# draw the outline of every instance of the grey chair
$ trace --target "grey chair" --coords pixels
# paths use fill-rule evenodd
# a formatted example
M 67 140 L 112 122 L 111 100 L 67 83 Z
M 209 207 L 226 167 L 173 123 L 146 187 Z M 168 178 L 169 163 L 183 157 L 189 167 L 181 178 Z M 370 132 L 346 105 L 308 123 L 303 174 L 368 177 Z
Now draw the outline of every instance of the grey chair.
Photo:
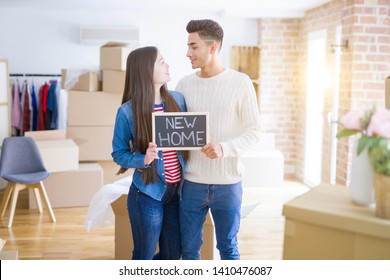
M 4 139 L 1 150 L 0 165 L 0 176 L 8 182 L 3 198 L 2 203 L 0 208 L 1 212 L 1 218 L 3 217 L 12 193 L 11 209 L 8 224 L 8 229 L 12 226 L 18 195 L 20 191 L 26 188 L 33 188 L 37 202 L 39 212 L 42 212 L 41 196 L 50 215 L 52 221 L 56 222 L 54 214 L 45 189 L 42 181 L 49 177 L 50 173 L 45 168 L 38 148 L 34 140 L 29 137 L 9 137 Z

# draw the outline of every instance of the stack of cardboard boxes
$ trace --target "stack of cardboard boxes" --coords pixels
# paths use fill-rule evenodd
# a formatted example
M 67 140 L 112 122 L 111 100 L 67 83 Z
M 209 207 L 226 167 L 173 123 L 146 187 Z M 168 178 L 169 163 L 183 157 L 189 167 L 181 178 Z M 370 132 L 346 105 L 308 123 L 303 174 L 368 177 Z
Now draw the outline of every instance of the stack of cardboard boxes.
M 53 130 L 49 131 L 40 131 L 26 132 L 25 136 L 35 139 L 39 149 L 46 168 L 51 173 L 48 179 L 44 180 L 45 187 L 51 204 L 53 208 L 66 207 L 88 206 L 90 200 L 95 192 L 99 190 L 103 183 L 102 174 L 102 169 L 98 164 L 84 163 L 79 163 L 79 149 L 76 143 L 72 139 L 66 138 L 66 134 L 65 130 Z M 36 209 L 37 207 L 35 196 L 32 189 L 29 189 L 29 209 Z
M 80 162 L 97 162 L 103 170 L 103 183 L 106 184 L 114 182 L 125 175 L 119 177 L 115 175 L 119 167 L 112 160 L 111 154 L 112 150 L 112 141 L 116 112 L 121 103 L 123 92 L 127 57 L 131 50 L 126 44 L 121 43 L 109 42 L 101 47 L 100 52 L 100 64 L 103 74 L 103 91 L 90 91 L 90 83 L 96 83 L 95 78 L 91 77 L 89 85 L 77 91 L 73 89 L 69 91 L 68 102 L 68 108 L 67 137 L 73 139 L 78 144 L 80 151 Z
M 110 42 L 101 47 L 100 54 L 100 66 L 102 70 L 103 74 L 103 92 L 118 93 L 123 94 L 125 81 L 127 59 L 128 55 L 131 51 L 131 48 L 127 47 L 125 43 Z
M 131 49 L 120 43 L 109 43 L 101 47 L 101 67 L 103 73 L 103 92 L 98 73 L 91 71 L 79 75 L 77 83 L 68 91 L 68 109 L 66 130 L 40 131 L 25 134 L 35 139 L 42 155 L 46 167 L 51 175 L 45 182 L 46 189 L 53 208 L 60 207 L 69 207 L 88 206 L 93 195 L 105 184 L 111 183 L 122 177 L 130 175 L 128 173 L 121 176 L 115 176 L 118 167 L 112 160 L 111 154 L 112 150 L 112 140 L 116 113 L 122 98 L 127 57 Z M 33 209 L 38 208 L 32 192 L 29 196 L 29 206 Z M 63 87 L 65 83 L 68 70 L 62 70 Z

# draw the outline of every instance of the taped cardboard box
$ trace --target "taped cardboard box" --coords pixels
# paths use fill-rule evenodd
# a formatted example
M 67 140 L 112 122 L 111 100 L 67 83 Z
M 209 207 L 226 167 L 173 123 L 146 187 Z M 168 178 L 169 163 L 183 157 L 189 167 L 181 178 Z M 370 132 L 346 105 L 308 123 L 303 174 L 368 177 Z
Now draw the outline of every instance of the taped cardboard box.
M 9 250 L 11 251 L 6 250 L 5 251 L 1 251 L 0 254 L 0 260 L 18 260 L 19 258 L 18 251 L 16 250 Z
M 0 238 L 0 251 L 2 251 L 4 246 L 6 242 L 6 240 Z
M 253 186 L 257 187 L 264 186 L 280 186 L 283 184 L 284 176 L 284 157 L 282 153 L 278 150 L 263 151 L 261 150 L 252 150 L 242 155 L 240 159 L 244 167 L 244 171 L 242 183 L 244 187 L 248 187 Z
M 260 137 L 260 142 L 243 154 L 240 158 L 241 163 L 243 164 L 244 170 L 242 183 L 243 187 L 254 186 L 256 187 L 261 186 L 281 186 L 284 179 L 284 156 L 275 146 L 275 135 L 272 133 L 262 133 Z
M 103 185 L 103 172 L 99 164 L 95 163 L 80 163 L 77 170 L 53 173 L 44 182 L 47 193 L 53 208 L 72 207 L 79 207 L 88 206 L 92 197 Z M 29 209 L 36 209 L 37 207 L 36 199 L 34 194 L 34 190 L 29 189 Z
M 123 195 L 112 203 L 111 206 L 114 212 L 115 216 L 115 259 L 120 260 L 127 260 L 131 259 L 134 245 L 131 231 L 130 222 L 127 210 L 127 195 Z M 209 213 L 205 221 L 203 237 L 204 241 L 201 251 L 201 260 L 210 260 L 219 258 L 219 253 L 216 247 L 216 241 L 214 231 L 214 223 Z
M 78 79 L 76 83 L 70 88 L 66 88 L 67 80 L 67 74 L 68 70 L 63 68 L 61 72 L 62 88 L 67 90 L 82 91 L 100 91 L 102 88 L 102 82 L 99 78 L 99 74 L 94 71 L 89 71 L 78 76 Z
M 55 172 L 59 172 L 78 169 L 79 157 L 79 149 L 75 142 L 71 139 L 65 139 L 65 130 L 48 130 L 46 131 L 40 131 L 26 132 L 24 136 L 30 137 L 34 139 L 37 145 L 39 150 L 46 169 L 51 173 Z
M 79 161 L 97 161 L 112 160 L 111 154 L 112 150 L 112 141 L 114 126 L 67 126 L 67 137 L 72 138 L 79 148 Z
M 40 141 L 36 141 L 38 147 L 47 171 L 51 173 L 71 170 L 75 170 L 78 168 L 79 156 L 79 151 L 78 147 L 75 142 L 71 139 L 65 139 L 63 140 L 56 140 Z
M 377 218 L 374 213 L 375 209 L 359 206 L 353 203 L 345 186 L 323 184 L 285 204 L 283 208 L 283 214 L 286 218 L 285 223 L 284 245 L 283 252 L 283 259 L 324 259 L 334 260 L 345 259 L 349 260 L 358 259 L 390 259 L 390 221 L 388 220 Z
M 133 244 L 133 240 L 130 222 L 127 210 L 127 195 L 122 195 L 115 201 L 111 204 L 115 217 L 115 260 L 127 260 L 131 259 L 134 246 Z
M 131 175 L 131 173 L 132 175 L 134 170 L 133 169 L 129 169 L 124 173 L 117 175 L 116 174 L 120 168 L 113 160 L 107 160 L 103 161 L 98 161 L 97 163 L 99 164 L 103 171 L 103 181 L 104 185 L 113 183 L 116 181 Z
M 104 92 L 96 92 L 70 91 L 68 98 L 68 126 L 113 126 L 115 123 L 116 112 L 121 104 L 122 94 L 116 94 Z M 87 107 L 86 104 L 90 104 Z
M 6 181 L 2 178 L 0 178 L 0 189 L 1 189 L 5 188 L 8 182 Z
M 66 131 L 64 130 L 42 130 L 40 131 L 26 131 L 25 134 L 26 137 L 30 137 L 34 139 L 35 141 L 39 141 L 44 140 L 44 141 L 49 140 L 62 140 L 66 139 Z
M 113 93 L 119 93 L 123 95 L 126 76 L 126 71 L 108 70 L 103 70 L 103 91 Z
M 105 44 L 100 48 L 100 65 L 101 69 L 106 70 L 126 70 L 126 66 L 127 58 L 129 54 L 132 50 L 127 43 L 117 42 L 109 42 Z

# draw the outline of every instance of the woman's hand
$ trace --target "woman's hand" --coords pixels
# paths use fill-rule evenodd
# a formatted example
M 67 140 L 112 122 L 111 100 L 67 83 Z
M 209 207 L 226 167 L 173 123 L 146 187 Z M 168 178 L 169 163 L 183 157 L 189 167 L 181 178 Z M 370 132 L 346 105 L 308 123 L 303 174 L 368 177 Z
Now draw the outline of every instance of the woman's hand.
M 145 165 L 148 165 L 152 163 L 154 159 L 159 159 L 158 154 L 157 145 L 154 143 L 150 142 L 149 145 L 148 150 L 147 148 L 144 160 Z

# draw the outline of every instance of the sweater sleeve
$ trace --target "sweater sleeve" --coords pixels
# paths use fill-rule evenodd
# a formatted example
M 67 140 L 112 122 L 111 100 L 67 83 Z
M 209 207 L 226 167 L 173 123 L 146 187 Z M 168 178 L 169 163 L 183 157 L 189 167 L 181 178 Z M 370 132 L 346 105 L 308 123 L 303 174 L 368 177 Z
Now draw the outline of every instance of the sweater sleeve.
M 239 105 L 239 121 L 241 124 L 243 131 L 240 136 L 230 140 L 220 143 L 222 147 L 223 151 L 223 157 L 235 157 L 239 156 L 244 152 L 250 149 L 260 141 L 261 128 L 259 111 L 257 103 L 256 94 L 251 80 L 246 76 L 243 80 L 238 93 L 237 97 Z

